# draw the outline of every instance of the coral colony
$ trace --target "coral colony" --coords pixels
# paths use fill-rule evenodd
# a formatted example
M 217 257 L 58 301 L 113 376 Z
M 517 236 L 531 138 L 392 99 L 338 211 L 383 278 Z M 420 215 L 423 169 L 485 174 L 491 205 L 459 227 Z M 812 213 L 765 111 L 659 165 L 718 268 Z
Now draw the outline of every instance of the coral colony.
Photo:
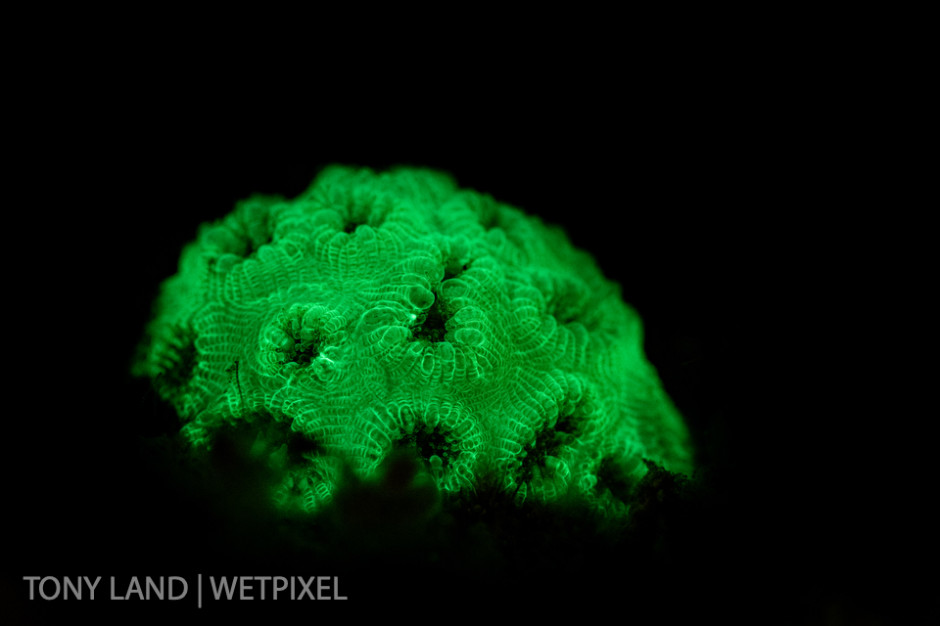
M 399 168 L 384 172 L 329 166 L 299 197 L 255 196 L 242 202 L 226 218 L 200 228 L 197 239 L 183 250 L 178 272 L 164 283 L 136 368 L 179 413 L 184 437 L 197 449 L 210 448 L 218 431 L 238 425 L 252 434 L 251 453 L 279 477 L 270 498 L 281 510 L 314 511 L 332 499 L 345 468 L 366 480 L 390 454 L 412 453 L 422 460 L 426 474 L 445 494 L 471 491 L 485 483 L 512 495 L 517 502 L 579 498 L 607 517 L 625 516 L 628 508 L 616 484 L 634 484 L 649 471 L 644 458 L 675 472 L 690 473 L 691 453 L 688 431 L 643 352 L 641 320 L 587 253 L 574 248 L 561 230 L 476 191 L 459 189 L 450 176 L 429 170 Z

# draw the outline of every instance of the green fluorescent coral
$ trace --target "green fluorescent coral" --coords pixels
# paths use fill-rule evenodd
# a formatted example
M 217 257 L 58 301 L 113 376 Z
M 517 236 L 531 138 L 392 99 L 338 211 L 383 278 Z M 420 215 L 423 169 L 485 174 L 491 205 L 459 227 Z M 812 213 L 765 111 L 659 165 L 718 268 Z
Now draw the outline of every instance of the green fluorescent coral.
M 472 490 L 487 480 L 521 500 L 555 501 L 567 495 L 581 497 L 608 515 L 624 515 L 623 488 L 647 473 L 644 457 L 680 473 L 690 471 L 691 452 L 687 430 L 643 353 L 641 319 L 621 298 L 619 287 L 605 279 L 590 256 L 572 246 L 562 231 L 484 194 L 458 188 L 447 174 L 405 167 L 383 172 L 334 166 L 323 171 L 306 191 L 293 200 L 258 195 L 242 202 L 224 219 L 201 227 L 197 239 L 183 250 L 178 273 L 165 282 L 134 373 L 150 377 L 161 396 L 175 407 L 184 424 L 183 433 L 196 448 L 212 445 L 215 433 L 237 424 L 253 433 L 253 452 L 281 477 L 272 498 L 284 509 L 314 510 L 331 499 L 346 466 L 364 479 L 374 475 L 385 457 L 401 449 L 417 454 L 435 483 L 445 492 Z

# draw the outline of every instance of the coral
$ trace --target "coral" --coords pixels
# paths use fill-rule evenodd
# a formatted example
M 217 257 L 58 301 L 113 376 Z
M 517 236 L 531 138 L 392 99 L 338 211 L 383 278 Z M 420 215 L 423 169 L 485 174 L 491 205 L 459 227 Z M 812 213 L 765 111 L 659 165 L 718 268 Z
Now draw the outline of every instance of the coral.
M 419 456 L 428 476 L 443 492 L 470 492 L 486 480 L 520 501 L 532 498 L 545 502 L 577 496 L 611 517 L 626 514 L 625 495 L 648 471 L 645 458 L 676 472 L 690 472 L 691 452 L 687 430 L 643 352 L 641 319 L 622 299 L 619 286 L 605 279 L 588 253 L 575 249 L 561 230 L 483 194 L 458 188 L 450 176 L 429 170 L 399 168 L 384 172 L 333 166 L 325 169 L 305 192 L 293 199 L 257 195 L 239 203 L 225 219 L 201 226 L 197 239 L 183 250 L 178 273 L 164 282 L 134 373 L 151 378 L 157 390 L 180 414 L 183 435 L 197 448 L 212 446 L 217 433 L 236 427 L 251 433 L 250 451 L 279 476 L 272 498 L 282 509 L 314 510 L 331 499 L 346 471 L 368 480 L 393 453 Z

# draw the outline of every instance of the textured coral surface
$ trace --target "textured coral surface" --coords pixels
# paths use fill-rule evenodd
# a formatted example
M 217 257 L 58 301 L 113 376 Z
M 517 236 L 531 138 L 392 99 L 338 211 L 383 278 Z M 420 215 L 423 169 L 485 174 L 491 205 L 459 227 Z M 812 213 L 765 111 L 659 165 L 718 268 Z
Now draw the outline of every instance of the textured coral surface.
M 619 286 L 606 280 L 589 255 L 574 248 L 562 231 L 484 194 L 458 188 L 449 175 L 404 167 L 385 172 L 334 166 L 324 170 L 307 190 L 294 199 L 259 195 L 242 202 L 225 219 L 201 227 L 197 239 L 183 250 L 178 273 L 164 283 L 135 373 L 151 377 L 160 395 L 174 406 L 184 423 L 183 433 L 195 447 L 212 446 L 217 432 L 236 427 L 251 433 L 251 452 L 279 477 L 271 498 L 284 509 L 313 510 L 332 498 L 346 470 L 368 479 L 393 452 L 418 455 L 428 475 L 445 493 L 472 490 L 484 481 L 521 499 L 553 500 L 577 496 L 610 515 L 625 514 L 624 492 L 648 471 L 644 457 L 680 473 L 690 471 L 691 453 L 687 430 L 643 353 L 641 320 L 622 299 Z

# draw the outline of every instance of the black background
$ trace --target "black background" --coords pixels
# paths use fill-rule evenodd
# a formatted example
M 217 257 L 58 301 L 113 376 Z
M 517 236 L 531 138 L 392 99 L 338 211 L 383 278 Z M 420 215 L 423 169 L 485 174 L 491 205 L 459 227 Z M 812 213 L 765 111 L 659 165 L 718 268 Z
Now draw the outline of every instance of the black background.
M 682 75 L 616 78 L 603 83 L 586 74 L 564 85 L 520 69 L 496 83 L 462 74 L 459 88 L 422 93 L 392 82 L 347 99 L 341 86 L 271 79 L 269 84 L 240 80 L 205 86 L 212 73 L 140 82 L 118 75 L 73 92 L 69 108 L 46 103 L 24 131 L 35 135 L 21 158 L 32 176 L 19 182 L 30 227 L 12 231 L 17 299 L 19 325 L 10 329 L 16 356 L 8 417 L 19 424 L 5 442 L 11 461 L 6 598 L 16 615 L 34 619 L 92 610 L 137 618 L 162 606 L 38 605 L 24 601 L 23 575 L 280 575 L 279 565 L 244 547 L 243 525 L 215 515 L 163 479 L 143 444 L 172 428 L 127 371 L 159 283 L 174 272 L 180 249 L 201 222 L 224 216 L 237 200 L 256 192 L 297 195 L 322 166 L 334 162 L 378 168 L 399 164 L 428 166 L 452 173 L 460 183 L 565 227 L 576 246 L 589 249 L 645 320 L 647 353 L 692 429 L 701 460 L 714 479 L 699 549 L 672 569 L 649 572 L 706 615 L 764 623 L 834 623 L 848 615 L 871 620 L 911 612 L 907 598 L 923 598 L 918 586 L 895 585 L 916 547 L 884 495 L 897 486 L 885 459 L 868 451 L 882 436 L 867 427 L 871 418 L 840 397 L 830 346 L 818 336 L 833 283 L 822 280 L 818 239 L 826 239 L 841 177 L 818 117 L 756 83 L 724 82 L 702 67 Z M 557 602 L 627 611 L 652 601 L 630 595 L 636 573 L 627 555 L 619 568 L 559 569 L 514 595 L 471 576 L 438 605 L 422 597 L 422 576 L 385 562 L 348 575 L 349 606 L 309 609 L 313 616 L 365 609 L 439 621 L 462 605 L 486 612 L 507 598 L 517 610 L 549 613 Z

